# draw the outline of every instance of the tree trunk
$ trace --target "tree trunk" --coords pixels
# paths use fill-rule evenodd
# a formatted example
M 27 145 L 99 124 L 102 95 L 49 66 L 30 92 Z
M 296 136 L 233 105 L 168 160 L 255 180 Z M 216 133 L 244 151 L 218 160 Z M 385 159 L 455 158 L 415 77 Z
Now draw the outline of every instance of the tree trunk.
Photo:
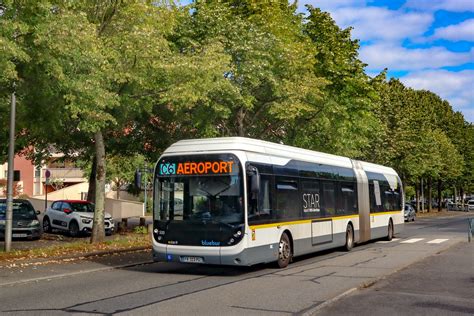
M 442 195 L 441 197 L 442 191 L 442 180 L 440 179 L 438 179 L 437 190 L 438 188 L 438 212 L 441 212 L 442 210 Z
M 91 239 L 91 243 L 100 242 L 104 241 L 105 237 L 104 223 L 105 211 L 104 212 L 105 204 L 105 170 L 105 146 L 103 136 L 101 131 L 99 131 L 94 134 L 97 165 L 96 180 L 96 198 L 94 219 Z
M 87 201 L 94 203 L 95 203 L 96 180 L 96 168 L 97 170 L 96 156 L 94 155 L 92 159 L 92 163 L 91 170 L 89 177 L 89 186 L 87 196 Z
M 420 193 L 419 186 L 416 180 L 415 182 L 415 189 L 416 195 L 415 200 L 416 198 L 416 204 L 415 209 L 416 207 L 416 212 L 419 212 L 420 210 L 420 206 L 419 208 L 420 202 L 419 204 L 420 200 Z
M 432 212 L 432 178 L 430 177 L 428 177 L 428 212 Z
M 238 136 L 243 137 L 245 136 L 244 127 L 244 116 L 245 116 L 243 108 L 240 108 L 237 114 L 237 120 Z

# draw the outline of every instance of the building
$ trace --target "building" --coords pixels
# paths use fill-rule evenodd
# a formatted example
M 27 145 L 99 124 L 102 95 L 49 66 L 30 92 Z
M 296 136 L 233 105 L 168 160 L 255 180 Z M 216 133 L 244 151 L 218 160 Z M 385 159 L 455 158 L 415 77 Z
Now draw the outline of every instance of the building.
M 38 168 L 35 167 L 32 161 L 28 160 L 23 154 L 16 155 L 14 159 L 15 179 L 14 185 L 18 194 L 23 194 L 31 197 L 44 195 L 47 189 L 48 193 L 79 183 L 87 182 L 87 178 L 82 169 L 77 166 L 72 160 L 63 159 L 65 154 L 59 153 L 53 153 L 51 157 Z M 8 162 L 0 166 L 0 183 L 6 183 L 8 170 Z M 0 189 L 0 196 L 6 196 L 6 186 Z M 49 170 L 49 180 L 46 184 L 46 174 Z

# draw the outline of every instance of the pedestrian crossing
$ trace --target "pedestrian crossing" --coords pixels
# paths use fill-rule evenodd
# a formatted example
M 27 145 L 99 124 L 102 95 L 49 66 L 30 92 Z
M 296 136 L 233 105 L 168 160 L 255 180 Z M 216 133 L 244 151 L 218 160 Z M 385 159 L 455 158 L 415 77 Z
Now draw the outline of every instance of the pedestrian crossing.
M 390 241 L 378 241 L 375 243 L 380 244 L 394 243 L 397 242 L 401 244 L 412 244 L 419 243 L 436 244 L 440 244 L 445 242 L 449 240 L 450 239 L 436 239 L 428 240 L 425 238 L 414 238 L 406 239 L 394 238 Z

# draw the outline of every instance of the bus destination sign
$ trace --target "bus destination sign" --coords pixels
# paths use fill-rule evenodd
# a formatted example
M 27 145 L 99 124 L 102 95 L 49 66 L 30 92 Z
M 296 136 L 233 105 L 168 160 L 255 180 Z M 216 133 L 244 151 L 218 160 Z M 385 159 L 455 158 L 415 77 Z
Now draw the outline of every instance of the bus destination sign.
M 164 162 L 160 163 L 159 168 L 159 175 L 192 175 L 225 174 L 231 174 L 236 171 L 234 167 L 234 161 L 201 161 L 199 162 L 180 162 L 176 163 L 168 162 Z

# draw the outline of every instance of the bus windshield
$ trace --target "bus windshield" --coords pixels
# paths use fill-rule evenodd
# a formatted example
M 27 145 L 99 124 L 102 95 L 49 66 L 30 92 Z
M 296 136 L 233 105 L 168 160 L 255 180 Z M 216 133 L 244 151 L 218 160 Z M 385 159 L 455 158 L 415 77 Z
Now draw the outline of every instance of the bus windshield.
M 164 220 L 186 221 L 190 222 L 195 221 L 200 222 L 207 221 L 218 222 L 228 224 L 239 224 L 243 222 L 243 210 L 239 176 L 226 176 L 181 177 L 177 177 L 163 178 L 158 181 L 157 186 L 158 201 L 155 217 Z
M 244 232 L 244 215 L 242 171 L 237 157 L 230 154 L 215 154 L 213 155 L 195 155 L 175 157 L 164 157 L 159 161 L 155 170 L 153 208 L 155 235 L 157 242 L 175 245 L 210 246 L 232 246 L 241 240 Z

